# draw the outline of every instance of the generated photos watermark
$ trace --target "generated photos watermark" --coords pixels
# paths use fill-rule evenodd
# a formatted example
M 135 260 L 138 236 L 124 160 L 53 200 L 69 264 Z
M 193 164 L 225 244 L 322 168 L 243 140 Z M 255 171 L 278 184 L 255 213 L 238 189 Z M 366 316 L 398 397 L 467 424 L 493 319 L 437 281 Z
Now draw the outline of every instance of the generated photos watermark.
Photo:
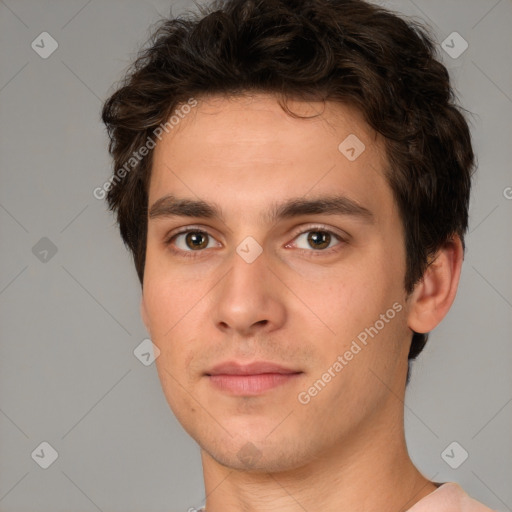
M 145 143 L 135 151 L 131 155 L 121 168 L 117 169 L 108 180 L 105 181 L 102 186 L 96 187 L 93 191 L 93 196 L 99 200 L 103 200 L 111 189 L 125 178 L 150 151 L 155 148 L 156 144 L 155 139 L 161 140 L 164 133 L 168 133 L 177 126 L 184 117 L 191 112 L 192 108 L 196 107 L 198 103 L 195 98 L 190 98 L 187 102 L 179 106 L 165 123 L 162 123 L 153 130 L 152 136 L 148 136 Z
M 380 315 L 379 319 L 375 321 L 373 325 L 364 329 L 353 339 L 349 348 L 333 362 L 329 368 L 306 390 L 300 392 L 297 397 L 299 403 L 306 405 L 326 387 L 328 383 L 340 373 L 349 363 L 368 343 L 369 337 L 373 339 L 397 314 L 402 311 L 403 307 L 400 303 L 396 302 L 385 313 Z

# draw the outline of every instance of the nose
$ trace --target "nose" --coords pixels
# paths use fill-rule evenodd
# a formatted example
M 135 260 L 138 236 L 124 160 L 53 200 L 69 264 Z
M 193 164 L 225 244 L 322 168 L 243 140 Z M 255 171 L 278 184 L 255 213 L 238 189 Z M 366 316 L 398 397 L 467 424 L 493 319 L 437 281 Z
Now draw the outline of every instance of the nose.
M 215 293 L 213 318 L 217 328 L 227 333 L 243 337 L 248 337 L 263 332 L 270 332 L 281 327 L 286 320 L 285 295 L 282 283 L 276 277 L 270 267 L 264 251 L 257 259 L 249 263 L 236 253 L 233 256 L 233 261 L 231 269 L 219 284 Z

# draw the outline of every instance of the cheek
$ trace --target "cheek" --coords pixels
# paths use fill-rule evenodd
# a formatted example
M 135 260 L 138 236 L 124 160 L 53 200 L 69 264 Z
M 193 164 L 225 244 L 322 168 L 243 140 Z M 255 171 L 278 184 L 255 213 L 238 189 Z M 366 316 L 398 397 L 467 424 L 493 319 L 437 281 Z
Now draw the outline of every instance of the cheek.
M 147 314 L 153 335 L 157 337 L 168 337 L 183 320 L 199 301 L 201 297 L 200 283 L 192 283 L 176 270 L 168 267 L 168 263 L 159 258 L 149 257 L 146 263 L 143 291 Z
M 201 296 L 199 290 L 189 287 L 184 283 L 178 281 L 177 277 L 166 275 L 160 272 L 153 274 L 148 266 L 148 271 L 145 275 L 143 293 L 149 331 L 153 342 L 160 350 L 160 355 L 156 361 L 161 377 L 167 385 L 173 387 L 173 381 L 164 374 L 164 370 L 183 380 L 183 369 L 188 366 L 183 363 L 191 357 L 189 353 L 191 346 L 187 339 L 187 335 L 191 337 L 194 333 L 188 328 L 196 315 L 195 309 Z
M 391 283 L 382 276 L 385 271 L 378 261 L 369 257 L 363 258 L 358 255 L 346 260 L 336 266 L 325 267 L 303 266 L 294 274 L 289 276 L 291 286 L 295 294 L 305 308 L 309 309 L 317 318 L 315 323 L 323 324 L 327 332 L 338 336 L 356 334 L 354 330 L 363 325 L 370 318 L 381 312 L 383 305 L 387 306 L 388 297 L 393 294 Z
M 194 434 L 186 427 L 197 422 L 193 418 L 197 412 L 198 404 L 193 398 L 193 392 L 187 379 L 187 375 L 183 371 L 184 366 L 181 361 L 176 360 L 176 356 L 169 351 L 164 351 L 155 362 L 162 390 L 169 406 L 177 418 L 190 435 Z
M 197 325 L 194 320 L 197 316 L 194 306 L 198 301 L 199 292 L 191 293 L 186 291 L 183 284 L 159 275 L 158 279 L 154 280 L 149 277 L 144 286 L 144 294 L 152 341 L 160 350 L 160 354 L 155 363 L 158 373 L 160 382 L 168 403 L 172 410 L 181 414 L 185 411 L 193 412 L 193 404 L 187 391 L 193 385 L 188 370 L 197 348 L 194 343 L 195 331 Z
M 336 359 L 350 349 L 354 340 L 360 339 L 361 351 L 350 361 L 349 366 L 358 369 L 354 374 L 352 370 L 344 373 L 350 381 L 354 380 L 367 379 L 361 372 L 368 373 L 367 367 L 385 370 L 397 357 L 401 341 L 404 337 L 405 314 L 405 295 L 402 284 L 403 280 L 403 270 L 400 263 L 401 254 L 397 253 L 392 258 L 384 257 L 384 248 L 357 254 L 347 259 L 337 267 L 300 268 L 301 279 L 296 279 L 293 288 L 295 293 L 307 307 L 310 320 L 303 327 L 323 342 L 316 349 L 320 357 L 321 366 L 328 368 Z M 399 313 L 392 307 L 396 302 L 403 313 Z M 383 321 L 381 315 L 385 316 Z

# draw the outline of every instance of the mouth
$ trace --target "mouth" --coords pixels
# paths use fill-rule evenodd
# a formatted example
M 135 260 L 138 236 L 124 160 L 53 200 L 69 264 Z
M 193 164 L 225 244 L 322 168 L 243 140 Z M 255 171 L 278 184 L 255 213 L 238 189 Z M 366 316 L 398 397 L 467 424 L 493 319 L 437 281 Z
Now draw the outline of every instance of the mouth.
M 239 396 L 255 396 L 291 382 L 304 372 L 300 371 L 269 362 L 262 361 L 248 364 L 242 364 L 234 362 L 229 362 L 218 365 L 213 368 L 205 374 L 211 384 L 217 389 L 232 395 Z

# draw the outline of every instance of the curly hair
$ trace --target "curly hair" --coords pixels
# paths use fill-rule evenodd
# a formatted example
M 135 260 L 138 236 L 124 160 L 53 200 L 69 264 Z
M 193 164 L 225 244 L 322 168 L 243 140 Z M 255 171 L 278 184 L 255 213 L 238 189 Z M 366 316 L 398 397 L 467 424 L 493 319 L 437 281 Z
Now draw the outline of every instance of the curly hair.
M 110 139 L 109 150 L 114 162 L 114 171 L 124 165 L 151 137 L 157 127 L 167 121 L 177 107 L 192 98 L 260 92 L 274 94 L 286 112 L 286 99 L 332 100 L 355 106 L 370 126 L 384 137 L 388 164 L 385 172 L 399 210 L 403 225 L 406 253 L 405 289 L 409 294 L 423 275 L 431 257 L 454 236 L 459 236 L 464 246 L 464 235 L 467 229 L 469 200 L 474 161 L 469 128 L 451 86 L 448 71 L 436 56 L 435 42 L 427 30 L 417 22 L 362 0 L 217 0 L 192 12 L 160 21 L 145 49 L 141 51 L 119 86 L 103 106 L 102 115 Z M 132 169 L 105 189 L 109 208 L 115 212 L 123 241 L 132 253 L 139 280 L 143 286 L 147 228 L 148 186 L 151 172 L 152 150 L 135 161 Z M 428 334 L 413 333 L 409 354 L 409 365 L 424 348 Z

